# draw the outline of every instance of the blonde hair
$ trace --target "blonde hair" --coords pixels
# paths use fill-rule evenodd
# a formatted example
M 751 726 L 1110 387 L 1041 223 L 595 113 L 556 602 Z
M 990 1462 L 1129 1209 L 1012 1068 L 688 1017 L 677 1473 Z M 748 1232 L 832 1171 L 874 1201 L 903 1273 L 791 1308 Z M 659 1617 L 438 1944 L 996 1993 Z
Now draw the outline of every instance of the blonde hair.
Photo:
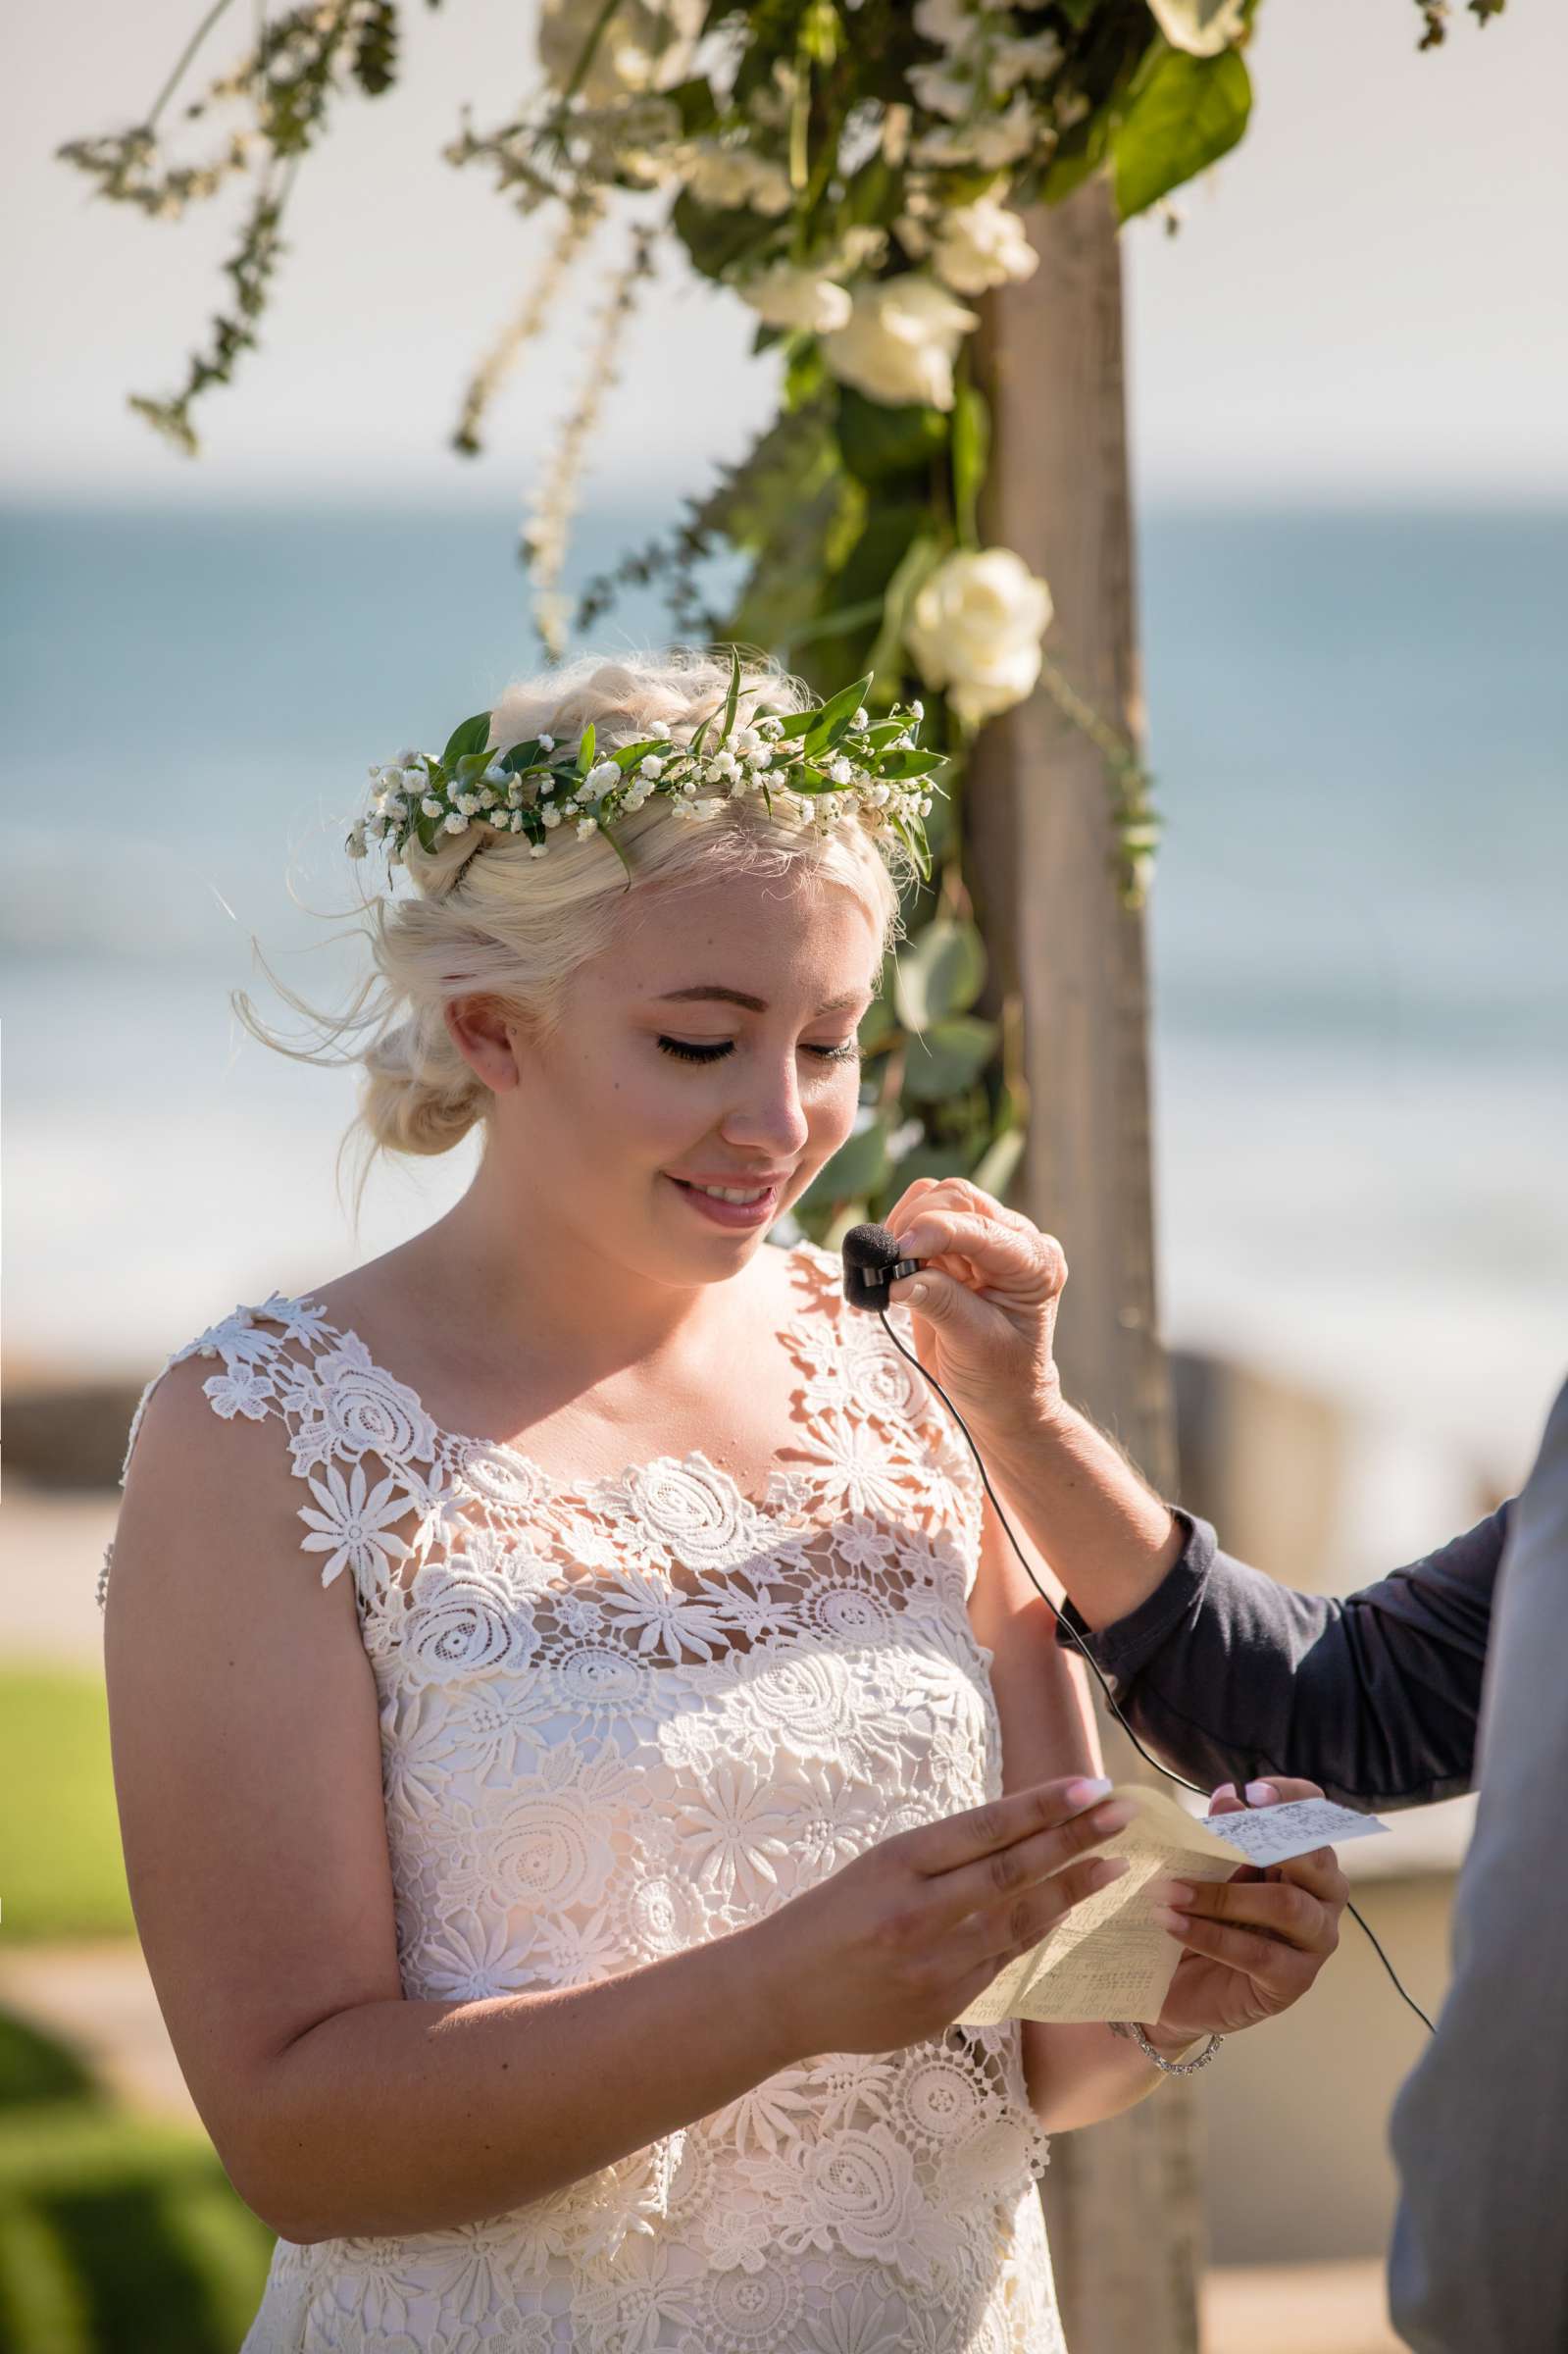
M 358 1108 L 342 1142 L 367 1144 L 354 1198 L 355 1222 L 371 1167 L 380 1153 L 430 1155 L 447 1151 L 490 1113 L 494 1096 L 461 1055 L 445 1025 L 445 1006 L 456 998 L 482 995 L 500 1003 L 542 1045 L 558 1035 L 575 970 L 610 946 L 631 905 L 656 889 L 663 893 L 734 876 L 810 876 L 854 891 L 880 913 L 884 961 L 901 935 L 900 895 L 917 870 L 899 838 L 849 817 L 825 831 L 772 820 L 756 795 L 726 801 L 715 818 L 683 823 L 656 796 L 615 825 L 635 882 L 606 842 L 557 829 L 545 857 L 535 860 L 525 838 L 495 833 L 476 854 L 472 833 L 427 855 L 413 843 L 404 856 L 412 893 L 391 897 L 368 893 L 356 908 L 373 966 L 343 1013 L 319 1013 L 258 959 L 282 997 L 322 1030 L 322 1043 L 310 1050 L 287 1046 L 259 1021 L 244 991 L 230 993 L 232 1009 L 252 1036 L 297 1060 L 363 1067 Z M 509 685 L 492 712 L 489 749 L 499 751 L 543 733 L 570 743 L 591 723 L 602 750 L 646 737 L 653 721 L 667 722 L 673 742 L 686 742 L 705 717 L 723 710 L 731 676 L 729 653 L 679 645 L 608 658 L 590 652 Z M 765 707 L 788 716 L 820 698 L 769 656 L 743 656 L 736 721 L 742 725 Z

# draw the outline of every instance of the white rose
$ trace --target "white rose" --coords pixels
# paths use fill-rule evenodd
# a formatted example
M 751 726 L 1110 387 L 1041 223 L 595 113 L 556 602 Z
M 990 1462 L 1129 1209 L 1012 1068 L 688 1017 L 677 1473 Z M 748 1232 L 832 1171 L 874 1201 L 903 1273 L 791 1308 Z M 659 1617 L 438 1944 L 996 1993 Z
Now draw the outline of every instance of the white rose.
M 823 354 L 832 373 L 875 400 L 891 405 L 921 402 L 948 411 L 953 405 L 952 364 L 961 337 L 978 324 L 978 315 L 957 302 L 947 290 L 921 273 L 911 272 L 862 288 L 855 295 L 851 319 L 844 328 L 823 339 Z
M 1173 47 L 1200 56 L 1213 56 L 1239 38 L 1244 27 L 1244 0 L 1149 0 L 1149 5 L 1163 34 Z
M 1045 78 L 1060 65 L 1064 53 L 1061 42 L 1054 32 L 1046 31 L 1033 36 L 1004 39 L 996 43 L 990 54 L 990 70 L 997 88 L 1004 94 L 1025 78 Z
M 1014 209 L 987 196 L 948 212 L 939 223 L 931 266 L 945 282 L 962 293 L 977 294 L 1004 282 L 1028 279 L 1038 268 L 1038 256 L 1030 243 L 1021 217 Z
M 1054 610 L 1046 582 L 1032 574 L 1016 551 L 997 547 L 953 553 L 933 572 L 915 599 L 905 635 L 910 649 L 928 685 L 944 689 L 959 715 L 975 726 L 1028 696 L 1039 673 L 1041 640 Z
M 911 68 L 907 78 L 920 104 L 927 111 L 956 122 L 964 121 L 976 103 L 977 92 L 974 80 L 954 73 L 948 64 L 925 63 Z
M 843 328 L 852 314 L 852 299 L 847 290 L 826 275 L 782 263 L 735 286 L 742 300 L 769 325 L 822 334 Z
M 915 26 L 925 40 L 943 47 L 960 46 L 975 30 L 976 19 L 963 0 L 917 0 L 912 13 Z
M 1046 141 L 1046 131 L 1025 92 L 1018 91 L 1004 114 L 969 122 L 960 129 L 927 131 L 912 143 L 910 153 L 916 162 L 959 166 L 972 163 L 989 171 L 1016 160 Z

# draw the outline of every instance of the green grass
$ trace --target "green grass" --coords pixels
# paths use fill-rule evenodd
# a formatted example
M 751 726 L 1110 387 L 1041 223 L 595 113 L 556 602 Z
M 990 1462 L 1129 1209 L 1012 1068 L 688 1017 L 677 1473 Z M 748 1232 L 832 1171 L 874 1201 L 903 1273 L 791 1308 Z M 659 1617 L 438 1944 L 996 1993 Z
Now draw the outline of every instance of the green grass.
M 6 1794 L 0 1827 L 0 1936 L 10 1943 L 134 1934 L 134 1924 L 125 1875 L 111 1766 L 106 1698 L 101 1683 L 90 1675 L 41 1667 L 0 1672 L 0 1787 Z
M 209 2143 L 184 2128 L 146 2121 L 110 2102 L 68 2050 L 0 2011 L 0 2354 L 233 2354 L 255 2313 L 275 2240 L 234 2192 Z

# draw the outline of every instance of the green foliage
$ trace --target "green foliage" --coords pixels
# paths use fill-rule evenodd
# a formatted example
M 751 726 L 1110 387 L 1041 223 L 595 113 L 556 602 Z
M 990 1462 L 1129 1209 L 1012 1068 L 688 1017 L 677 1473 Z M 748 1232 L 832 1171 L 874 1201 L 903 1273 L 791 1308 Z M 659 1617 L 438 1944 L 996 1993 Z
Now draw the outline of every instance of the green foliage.
M 1061 202 L 1094 174 L 1107 173 L 1121 220 L 1143 213 L 1233 147 L 1247 128 L 1251 89 L 1243 58 L 1258 0 L 1239 10 L 1229 46 L 1200 58 L 1168 41 L 1145 0 L 1052 0 L 1048 28 L 1062 44 L 1059 64 L 1019 81 L 1033 139 L 997 173 L 967 130 L 927 112 L 909 71 L 942 56 L 944 43 L 921 36 L 906 0 L 760 0 L 754 8 L 710 0 L 704 72 L 688 71 L 667 90 L 585 96 L 616 0 L 594 0 L 564 86 L 546 87 L 518 119 L 459 134 L 443 152 L 457 165 L 482 160 L 519 211 L 564 206 L 567 226 L 543 277 L 576 261 L 614 193 L 674 189 L 662 226 L 701 277 L 731 287 L 783 261 L 854 286 L 931 263 L 907 232 L 909 218 L 995 192 L 1014 209 Z M 913 603 L 944 557 L 980 546 L 979 511 L 992 452 L 988 407 L 959 349 L 951 406 L 881 403 L 835 378 L 816 334 L 758 322 L 753 351 L 778 355 L 781 414 L 667 538 L 631 552 L 582 593 L 575 625 L 585 632 L 626 586 L 658 582 L 681 636 L 768 648 L 829 699 L 852 693 L 877 713 L 897 706 L 911 686 L 907 636 Z M 381 96 L 400 71 L 398 0 L 312 0 L 260 21 L 240 67 L 211 89 L 251 109 L 256 136 L 201 166 L 168 166 L 156 138 L 157 118 L 222 5 L 206 15 L 144 123 L 60 151 L 114 198 L 161 216 L 250 170 L 254 196 L 228 272 L 235 292 L 177 397 L 132 403 L 179 448 L 194 455 L 191 403 L 252 348 L 281 245 L 279 226 L 296 166 L 323 134 L 338 92 Z M 996 1029 L 968 1010 L 979 987 L 962 880 L 962 805 L 946 787 L 917 831 L 906 804 L 890 816 L 916 863 L 906 971 L 886 1011 L 876 1137 L 838 1164 L 812 1215 L 841 1216 L 917 1167 L 990 1171 L 998 1191 L 1015 1161 L 1013 1095 L 994 1063 Z M 1046 656 L 1039 686 L 1102 752 L 1117 833 L 1123 898 L 1140 905 L 1158 828 L 1138 754 Z M 969 736 L 935 691 L 926 742 L 879 772 L 918 782 L 945 757 L 956 788 Z M 547 481 L 549 512 L 563 527 L 584 434 L 612 370 L 596 344 L 595 366 Z M 707 560 L 742 551 L 751 568 L 728 616 L 709 611 L 697 575 Z M 484 400 L 544 309 L 542 295 L 501 339 L 474 382 Z M 483 767 L 484 735 L 457 733 L 444 762 L 460 786 Z M 639 158 L 691 142 L 691 176 L 641 177 Z M 1428 47 L 1442 40 L 1448 0 L 1417 0 Z M 554 599 L 535 608 L 553 660 L 560 624 Z M 537 745 L 504 763 L 509 778 L 537 770 Z M 896 1163 L 887 1140 L 907 1137 L 913 1119 L 923 1140 Z M 697 163 L 728 158 L 733 195 Z M 473 394 L 454 445 L 475 449 Z M 623 313 L 644 249 L 605 316 Z M 419 816 L 417 838 L 430 849 L 442 820 Z M 809 793 L 828 782 L 810 760 L 796 781 Z M 1503 0 L 1467 0 L 1478 23 L 1498 12 Z M 554 576 L 541 560 L 534 576 L 542 599 Z
M 1250 81 L 1241 56 L 1232 49 L 1204 58 L 1170 50 L 1153 54 L 1147 70 L 1141 74 L 1111 138 L 1117 209 L 1123 221 L 1137 214 L 1207 167 L 1239 141 L 1246 127 L 1251 99 Z
M 233 2191 L 211 2146 L 200 2133 L 145 2119 L 114 2105 L 64 2046 L 0 2012 L 0 2354 L 228 2354 L 245 2332 L 260 2298 L 276 2238 Z
M 883 487 L 899 476 L 913 475 L 922 486 L 930 484 L 933 466 L 945 454 L 949 436 L 948 418 L 938 409 L 919 404 L 891 406 L 872 401 L 853 387 L 839 388 L 835 434 L 840 456 L 845 469 L 868 486 Z

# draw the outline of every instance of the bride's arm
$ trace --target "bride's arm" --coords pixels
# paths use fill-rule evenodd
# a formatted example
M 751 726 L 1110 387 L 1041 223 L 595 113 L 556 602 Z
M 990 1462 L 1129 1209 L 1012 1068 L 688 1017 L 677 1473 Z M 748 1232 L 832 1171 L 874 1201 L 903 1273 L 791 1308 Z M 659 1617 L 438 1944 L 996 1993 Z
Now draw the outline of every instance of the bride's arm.
M 382 1791 L 377 1685 L 360 1637 L 350 1575 L 323 1590 L 318 1558 L 300 1551 L 299 1484 L 275 1446 L 277 1426 L 217 1419 L 199 1388 L 206 1367 L 195 1357 L 173 1365 L 151 1397 L 127 1473 L 103 1627 L 113 1768 L 135 1922 L 169 2034 L 199 2113 L 239 2196 L 279 2234 L 295 2241 L 429 2230 L 479 2220 L 550 2193 L 715 2111 L 801 2055 L 781 2039 L 781 2013 L 751 1926 L 598 1982 L 454 2001 L 403 1997 Z
M 987 1498 L 983 1505 L 981 1560 L 968 1611 L 976 1639 L 994 1653 L 990 1676 L 1003 1735 L 1003 1793 L 1060 1774 L 1101 1775 L 1103 1764 L 1086 1669 L 1056 1642 L 1053 1614 L 1017 1560 Z M 1065 2130 L 1107 2118 L 1136 2104 L 1158 2086 L 1163 2075 L 1135 2045 L 1099 2023 L 1061 2025 L 1020 2021 L 1025 2074 L 1032 2107 L 1048 2130 Z M 1047 1592 L 1056 1584 L 1052 1572 L 1020 1529 L 1019 1540 Z M 1163 2043 L 1164 2056 L 1178 2059 L 1187 2044 Z

